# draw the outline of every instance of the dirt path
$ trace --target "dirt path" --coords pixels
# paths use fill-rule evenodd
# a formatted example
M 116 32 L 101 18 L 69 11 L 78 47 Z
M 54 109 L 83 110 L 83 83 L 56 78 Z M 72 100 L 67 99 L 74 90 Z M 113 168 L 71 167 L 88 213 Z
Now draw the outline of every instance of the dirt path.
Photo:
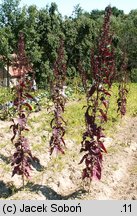
M 129 118 L 131 119 L 127 119 L 123 120 L 122 127 L 120 125 L 117 132 L 114 136 L 114 138 L 111 144 L 108 148 L 108 153 L 105 157 L 104 162 L 103 174 L 101 182 L 93 182 L 92 184 L 92 188 L 90 194 L 86 197 L 84 197 L 89 199 L 91 194 L 91 198 L 98 200 L 104 200 L 119 199 L 117 200 L 126 199 L 137 199 L 137 118 Z
M 20 191 L 21 182 L 18 176 L 15 176 L 11 181 L 11 174 L 9 171 L 10 163 L 8 157 L 10 146 L 4 144 L 1 148 L 0 161 L 3 166 L 0 166 L 0 172 L 1 170 L 0 179 L 0 193 L 5 195 L 1 195 L 1 199 L 5 198 L 10 199 L 42 199 L 40 200 L 49 199 L 83 199 L 90 200 L 88 199 L 104 200 L 119 199 L 117 200 L 126 199 L 133 199 L 137 200 L 137 117 L 132 118 L 127 118 L 123 119 L 122 123 L 117 128 L 117 130 L 111 139 L 109 137 L 105 140 L 108 153 L 104 155 L 103 168 L 102 178 L 100 182 L 98 181 L 93 181 L 91 184 L 90 192 L 87 192 L 87 188 L 85 185 L 83 188 L 83 183 L 81 180 L 81 173 L 82 167 L 78 164 L 80 160 L 81 156 L 79 153 L 80 146 L 75 146 L 75 151 L 73 147 L 75 144 L 72 139 L 68 141 L 68 149 L 66 155 L 59 158 L 54 158 L 51 162 L 48 151 L 41 153 L 40 160 L 40 164 L 35 164 L 36 170 L 32 173 L 32 178 L 27 185 L 25 191 Z M 0 122 L 0 133 L 1 143 L 8 142 L 11 137 L 10 131 L 6 128 L 9 127 L 9 123 Z M 3 131 L 7 131 L 7 136 L 3 135 Z M 35 136 L 33 139 L 35 140 Z
M 116 161 L 118 161 L 119 167 L 119 169 L 115 171 L 114 177 L 114 181 L 116 179 L 115 187 L 111 187 L 114 189 L 111 192 L 111 196 L 107 198 L 112 199 L 129 199 L 129 200 L 133 199 L 137 200 L 137 118 L 132 118 L 128 119 L 123 122 L 126 125 L 122 128 L 121 128 L 116 139 L 116 143 L 118 143 L 122 145 L 121 151 L 119 153 L 117 159 L 116 157 Z M 125 144 L 126 146 L 123 145 Z

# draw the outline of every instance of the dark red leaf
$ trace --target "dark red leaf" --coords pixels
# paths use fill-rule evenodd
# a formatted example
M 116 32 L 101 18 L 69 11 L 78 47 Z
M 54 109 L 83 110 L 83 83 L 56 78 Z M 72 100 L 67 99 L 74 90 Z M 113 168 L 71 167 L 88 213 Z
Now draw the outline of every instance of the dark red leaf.
M 106 113 L 101 109 L 99 109 L 100 112 L 104 121 L 107 121 L 107 113 Z
M 90 89 L 88 93 L 88 96 L 91 97 L 92 97 L 92 96 L 95 92 L 96 90 L 96 86 L 94 84 Z
M 31 112 L 32 110 L 32 108 L 30 104 L 26 103 L 23 104 L 28 107 Z
M 23 94 L 28 98 L 33 99 L 34 97 L 28 93 Z
M 103 142 L 100 141 L 98 142 L 100 147 L 102 148 L 100 149 L 103 149 L 106 154 L 107 152 L 107 151 L 103 143 Z

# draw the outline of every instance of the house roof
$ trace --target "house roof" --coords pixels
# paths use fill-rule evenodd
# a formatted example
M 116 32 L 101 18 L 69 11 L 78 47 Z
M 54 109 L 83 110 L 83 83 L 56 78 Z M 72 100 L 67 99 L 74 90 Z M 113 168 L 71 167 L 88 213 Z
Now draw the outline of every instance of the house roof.
M 22 76 L 27 73 L 29 72 L 26 67 L 22 67 L 21 69 L 13 66 L 9 66 L 9 73 L 11 77 L 18 77 Z
M 18 58 L 16 54 L 14 53 L 10 55 L 11 59 L 11 62 L 9 68 L 6 64 L 5 69 L 8 70 L 11 77 L 18 77 L 23 76 L 23 75 L 28 73 L 32 71 L 32 69 L 31 64 L 29 64 L 26 57 L 23 58 L 24 62 L 24 66 L 23 64 L 20 69 L 19 64 L 19 60 L 16 58 Z

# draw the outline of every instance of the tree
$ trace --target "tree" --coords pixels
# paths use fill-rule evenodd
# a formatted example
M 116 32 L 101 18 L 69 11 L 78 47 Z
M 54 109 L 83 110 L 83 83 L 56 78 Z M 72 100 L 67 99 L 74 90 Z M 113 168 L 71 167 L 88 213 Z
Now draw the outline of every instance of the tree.
M 49 8 L 48 6 L 45 8 L 40 10 L 39 12 L 38 31 L 40 38 L 39 43 L 42 54 L 41 57 L 41 63 L 39 64 L 40 72 L 38 75 L 39 82 L 41 79 L 41 83 L 44 88 L 50 83 L 52 78 L 53 78 L 52 67 L 57 55 L 57 53 L 56 51 L 59 45 L 60 37 L 63 37 L 62 30 L 61 31 L 62 22 L 62 18 L 58 11 L 57 5 L 54 3 L 53 2 Z
M 41 49 L 39 42 L 40 42 L 40 35 L 38 31 L 39 16 L 39 12 L 36 6 L 34 5 L 27 7 L 26 16 L 25 27 L 24 31 L 25 37 L 26 51 L 29 58 L 33 65 L 33 69 L 35 73 L 36 79 L 39 72 L 40 74 L 39 65 L 41 61 L 42 52 Z
M 104 10 L 100 10 L 96 9 L 97 10 L 92 10 L 90 14 L 91 18 L 95 20 L 96 20 L 101 16 L 104 14 Z
M 124 44 L 124 47 L 127 53 L 128 63 L 127 68 L 129 72 L 129 75 L 131 79 L 133 78 L 132 73 L 133 69 L 136 69 L 137 67 L 137 60 L 136 62 L 137 56 L 137 10 L 134 10 L 130 12 L 130 13 L 123 22 L 122 31 L 120 36 L 121 38 L 122 44 Z
M 117 17 L 122 15 L 123 16 L 124 15 L 124 11 L 122 10 L 117 9 L 119 8 L 113 7 L 112 8 L 112 12 L 113 16 Z
M 9 86 L 9 74 L 8 70 L 10 62 L 10 54 L 12 54 L 16 48 L 17 38 L 16 31 L 17 21 L 17 17 L 18 17 L 20 12 L 19 5 L 20 0 L 3 0 L 2 4 L 0 6 L 0 34 L 1 38 L 0 43 L 0 52 L 3 57 L 3 66 L 7 66 L 7 86 Z
M 72 14 L 74 18 L 78 18 L 79 17 L 83 14 L 83 10 L 80 5 L 81 4 L 77 4 L 74 8 L 74 10 Z

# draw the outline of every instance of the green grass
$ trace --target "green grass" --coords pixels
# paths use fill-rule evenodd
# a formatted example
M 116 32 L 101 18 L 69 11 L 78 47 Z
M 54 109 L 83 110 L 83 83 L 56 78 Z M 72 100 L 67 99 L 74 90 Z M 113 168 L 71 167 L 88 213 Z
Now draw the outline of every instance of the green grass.
M 69 98 L 68 102 L 66 105 L 64 116 L 64 120 L 67 122 L 66 129 L 65 139 L 75 141 L 76 144 L 80 144 L 80 143 L 82 139 L 82 134 L 85 130 L 85 122 L 84 118 L 85 108 L 82 107 L 86 105 L 86 101 L 84 93 L 78 92 L 78 89 L 77 92 L 73 91 L 73 93 Z M 110 98 L 110 105 L 108 113 L 108 122 L 102 126 L 105 128 L 105 134 L 108 136 L 112 136 L 112 138 L 114 133 L 115 133 L 117 124 L 122 122 L 120 115 L 117 114 L 117 106 L 116 102 L 118 97 L 118 85 L 114 84 L 111 91 L 112 91 L 112 95 Z M 48 113 L 46 109 L 44 109 L 38 116 L 34 116 L 31 118 L 29 118 L 28 124 L 31 129 L 29 133 L 36 132 L 40 134 L 41 134 L 44 129 L 49 132 L 51 133 L 50 122 L 53 116 L 53 114 L 52 113 Z M 129 87 L 129 92 L 127 102 L 127 116 L 131 116 L 132 117 L 137 116 L 137 83 L 130 83 L 128 89 Z M 4 95 L 7 95 L 7 100 L 8 98 L 7 89 L 0 88 L 0 98 L 4 97 Z M 41 92 L 42 94 L 42 90 L 40 90 L 39 93 Z M 38 122 L 39 125 L 37 125 Z M 36 123 L 36 127 L 35 126 Z
M 70 139 L 72 139 L 76 141 L 76 143 L 80 143 L 82 139 L 82 134 L 84 131 L 85 126 L 84 119 L 84 114 L 85 108 L 82 107 L 87 104 L 86 103 L 85 96 L 81 94 L 81 96 L 79 93 L 79 97 L 77 102 L 73 102 L 68 104 L 66 108 L 66 113 L 65 111 L 64 117 L 67 122 L 67 130 L 66 137 Z M 117 114 L 117 109 L 118 89 L 118 84 L 114 84 L 111 90 L 110 104 L 108 114 L 108 122 L 101 126 L 103 126 L 104 127 L 106 136 L 107 135 L 113 137 L 114 133 L 115 133 L 117 124 L 122 122 L 121 116 Z M 129 93 L 127 99 L 127 111 L 126 115 L 132 117 L 137 116 L 137 83 L 131 83 L 128 85 Z
M 76 160 L 79 153 L 80 148 L 80 144 L 82 140 L 82 135 L 85 130 L 85 123 L 84 114 L 86 108 L 83 108 L 86 104 L 85 94 L 80 91 L 79 92 L 77 88 L 70 96 L 65 108 L 65 111 L 63 115 L 64 119 L 67 123 L 66 127 L 66 133 L 64 138 L 66 142 L 66 146 L 69 147 L 69 144 L 75 145 L 74 150 L 70 148 L 66 148 L 66 156 L 59 154 L 58 157 L 52 157 L 52 160 L 48 161 L 45 157 L 45 161 L 47 161 L 47 165 L 43 164 L 44 168 L 43 172 L 37 174 L 33 180 L 35 182 L 41 181 L 41 177 L 42 173 L 46 172 L 50 166 L 50 169 L 55 173 L 60 173 L 65 167 L 67 162 L 70 158 Z M 28 123 L 30 130 L 29 132 L 24 132 L 29 141 L 33 155 L 34 155 L 41 159 L 41 155 L 49 155 L 49 142 L 52 130 L 50 126 L 50 122 L 53 117 L 53 112 L 49 113 L 46 108 L 44 104 L 45 99 L 43 97 L 42 102 L 42 111 L 37 114 L 33 113 L 29 116 Z M 116 134 L 117 126 L 119 123 L 122 128 L 122 121 L 121 117 L 117 113 L 117 106 L 116 102 L 118 97 L 117 95 L 118 91 L 118 86 L 116 83 L 112 88 L 112 95 L 110 99 L 110 105 L 108 115 L 108 122 L 102 126 L 106 129 L 104 135 L 112 137 Z M 126 117 L 133 117 L 137 116 L 137 83 L 129 83 L 129 91 L 127 103 L 127 110 Z M 3 136 L 0 146 L 0 150 L 3 150 L 3 148 L 7 151 L 11 152 L 11 148 L 14 149 L 13 145 L 10 141 L 10 139 L 8 143 Z M 5 170 L 2 177 L 5 178 L 5 173 L 11 172 L 10 164 L 6 164 L 3 160 L 0 166 L 0 169 Z M 115 148 L 115 146 L 111 146 L 107 148 L 108 154 L 116 154 L 120 148 Z M 6 89 L 0 89 L 0 98 L 4 97 L 4 95 L 7 95 L 3 100 L 7 101 L 9 96 Z M 1 129 L 1 133 L 5 136 L 9 132 L 9 128 L 6 127 Z M 132 167 L 131 173 L 137 173 L 137 167 L 136 165 Z M 117 164 L 114 164 L 111 168 L 115 171 L 117 168 Z M 119 147 L 125 146 L 125 143 L 118 143 Z M 78 151 L 75 149 L 79 149 Z M 69 142 L 72 141 L 72 143 Z
M 118 148 L 117 148 L 114 146 L 110 146 L 107 148 L 107 152 L 111 154 L 114 154 L 118 152 Z
M 66 130 L 67 131 L 66 135 L 69 140 L 69 138 L 73 139 L 78 142 L 80 141 L 80 136 L 81 136 L 85 126 L 84 119 L 84 114 L 85 108 L 82 107 L 86 104 L 85 95 L 80 92 L 77 90 L 78 91 L 73 91 L 73 93 L 70 97 L 70 99 L 65 109 L 64 118 L 67 123 Z M 103 124 L 104 129 L 105 127 L 106 133 L 110 135 L 114 133 L 116 125 L 121 121 L 121 119 L 120 114 L 119 116 L 117 112 L 117 108 L 118 88 L 118 84 L 114 84 L 111 91 L 112 91 L 112 95 L 110 98 L 110 105 L 108 113 L 108 120 L 107 124 Z M 137 116 L 137 103 L 136 105 L 137 99 L 137 83 L 130 83 L 128 86 L 129 92 L 127 102 L 127 116 L 131 116 L 132 117 Z M 45 125 L 49 125 L 50 121 L 52 118 L 52 113 L 48 114 L 47 115 L 47 111 L 41 113 L 41 115 L 37 117 L 33 117 L 33 119 L 31 119 L 31 122 L 40 122 L 41 120 L 41 125 L 39 129 L 39 131 L 46 127 L 46 129 L 50 131 L 51 133 L 50 127 Z M 38 93 L 35 94 L 42 93 L 44 92 L 40 89 Z M 30 121 L 29 122 L 31 125 Z
M 82 132 L 83 132 L 85 126 L 84 121 L 84 109 L 83 107 L 85 104 L 86 103 L 83 97 L 83 96 L 80 98 L 82 99 L 77 102 L 75 102 L 75 101 L 67 105 L 65 111 L 66 109 L 65 115 L 64 113 L 64 118 L 67 123 L 66 129 L 66 133 L 67 139 L 72 139 L 76 141 L 76 142 L 80 142 L 80 137 L 82 136 Z
M 127 103 L 127 115 L 130 116 L 134 117 L 137 116 L 137 83 L 130 83 L 129 87 L 129 91 Z
M 1 87 L 0 88 L 0 104 L 3 104 L 7 102 L 8 101 L 12 100 L 13 96 L 10 89 L 9 88 Z

